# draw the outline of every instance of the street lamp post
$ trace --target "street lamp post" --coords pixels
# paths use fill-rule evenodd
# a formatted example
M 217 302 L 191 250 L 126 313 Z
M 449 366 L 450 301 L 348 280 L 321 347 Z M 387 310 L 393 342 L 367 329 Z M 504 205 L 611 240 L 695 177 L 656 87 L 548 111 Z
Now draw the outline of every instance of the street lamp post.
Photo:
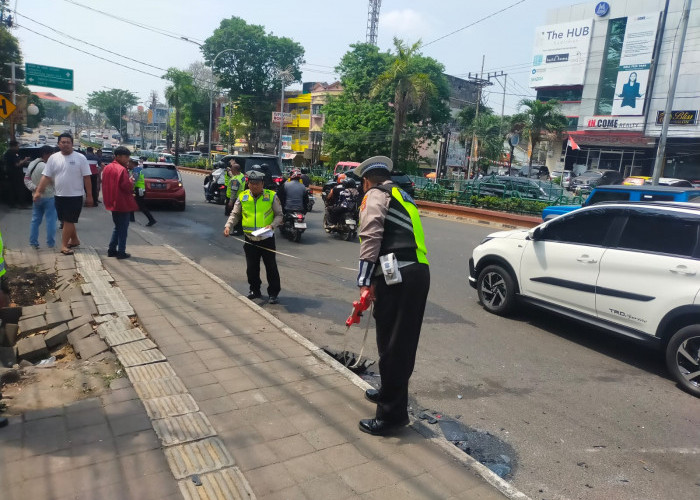
M 213 60 L 211 65 L 212 71 L 212 78 L 210 92 L 209 122 L 208 135 L 208 152 L 209 162 L 212 162 L 211 147 L 212 122 L 213 106 L 214 80 L 213 82 L 214 75 L 214 71 L 215 63 L 218 57 L 222 54 L 226 52 L 243 52 L 239 49 L 225 49 L 216 54 Z

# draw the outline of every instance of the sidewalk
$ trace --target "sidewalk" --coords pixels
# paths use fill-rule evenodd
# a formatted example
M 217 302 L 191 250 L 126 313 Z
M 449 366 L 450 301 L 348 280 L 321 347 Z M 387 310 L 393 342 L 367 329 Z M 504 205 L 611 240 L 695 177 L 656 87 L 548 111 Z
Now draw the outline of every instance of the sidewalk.
M 374 407 L 362 397 L 367 384 L 294 331 L 169 246 L 131 245 L 132 259 L 119 261 L 82 248 L 75 252 L 79 272 L 87 274 L 109 272 L 129 304 L 116 304 L 115 314 L 132 307 L 148 340 L 137 329 L 113 331 L 106 336 L 130 378 L 114 381 L 111 393 L 62 408 L 17 417 L 0 434 L 0 478 L 11 478 L 10 484 L 0 484 L 0 498 L 168 499 L 173 498 L 343 499 L 347 498 L 380 499 L 485 499 L 526 498 L 473 459 L 416 421 L 392 438 L 373 437 L 358 431 L 358 419 L 373 416 Z M 111 285 L 87 287 L 99 308 Z

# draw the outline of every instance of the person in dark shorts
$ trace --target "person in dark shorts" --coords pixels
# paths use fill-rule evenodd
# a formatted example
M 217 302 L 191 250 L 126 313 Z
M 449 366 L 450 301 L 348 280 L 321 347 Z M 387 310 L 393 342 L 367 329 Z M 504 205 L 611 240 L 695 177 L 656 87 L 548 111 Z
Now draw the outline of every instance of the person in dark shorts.
M 49 157 L 40 182 L 34 194 L 34 201 L 39 200 L 49 182 L 53 182 L 55 190 L 54 200 L 58 217 L 63 224 L 62 229 L 62 244 L 61 253 L 68 255 L 73 254 L 72 248 L 80 245 L 76 227 L 83 204 L 83 194 L 86 194 L 85 206 L 94 207 L 91 180 L 91 171 L 86 157 L 79 153 L 73 151 L 73 137 L 65 132 L 58 137 L 58 146 L 60 151 Z

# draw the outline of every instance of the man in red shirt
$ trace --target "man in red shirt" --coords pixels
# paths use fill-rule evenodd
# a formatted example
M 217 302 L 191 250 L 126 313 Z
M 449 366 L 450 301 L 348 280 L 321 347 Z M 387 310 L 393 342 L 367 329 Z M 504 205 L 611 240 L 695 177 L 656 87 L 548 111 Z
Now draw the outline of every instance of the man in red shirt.
M 129 258 L 130 254 L 126 253 L 126 242 L 130 217 L 130 213 L 139 209 L 134 197 L 134 190 L 133 183 L 129 178 L 127 167 L 131 153 L 126 147 L 120 146 L 114 150 L 114 161 L 105 167 L 102 173 L 102 190 L 105 209 L 112 212 L 112 218 L 115 225 L 108 249 L 108 256 L 123 259 Z

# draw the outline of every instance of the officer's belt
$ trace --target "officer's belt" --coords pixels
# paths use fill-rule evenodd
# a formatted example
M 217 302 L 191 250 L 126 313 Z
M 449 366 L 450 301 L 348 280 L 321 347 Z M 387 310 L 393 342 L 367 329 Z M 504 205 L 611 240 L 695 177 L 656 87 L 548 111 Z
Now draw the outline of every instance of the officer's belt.
M 416 261 L 397 261 L 397 268 L 401 268 L 405 267 L 409 265 L 419 263 Z M 375 277 L 383 275 L 383 273 L 381 267 L 382 266 L 376 265 L 373 273 L 373 277 Z

